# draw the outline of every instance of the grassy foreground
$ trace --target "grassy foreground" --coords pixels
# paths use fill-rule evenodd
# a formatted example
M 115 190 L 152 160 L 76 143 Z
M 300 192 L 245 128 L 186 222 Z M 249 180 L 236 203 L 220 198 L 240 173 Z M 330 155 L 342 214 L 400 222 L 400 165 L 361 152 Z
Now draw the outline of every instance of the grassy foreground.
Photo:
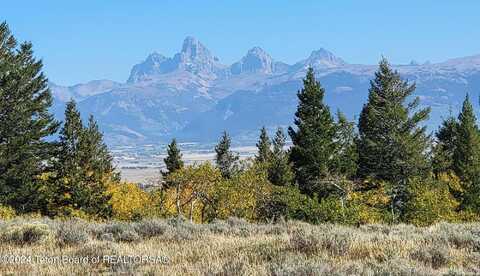
M 56 274 L 54 275 L 97 273 L 113 274 L 168 275 L 386 275 L 437 275 L 442 274 L 459 275 L 480 273 L 480 224 L 439 224 L 426 228 L 420 228 L 409 225 L 365 225 L 358 228 L 335 225 L 311 225 L 299 222 L 291 222 L 269 225 L 250 224 L 235 218 L 204 225 L 194 225 L 179 219 L 163 220 L 149 220 L 132 223 L 111 222 L 107 223 L 92 223 L 79 220 L 63 221 L 58 220 L 17 218 L 13 220 L 0 222 L 1 254 L 0 274 Z

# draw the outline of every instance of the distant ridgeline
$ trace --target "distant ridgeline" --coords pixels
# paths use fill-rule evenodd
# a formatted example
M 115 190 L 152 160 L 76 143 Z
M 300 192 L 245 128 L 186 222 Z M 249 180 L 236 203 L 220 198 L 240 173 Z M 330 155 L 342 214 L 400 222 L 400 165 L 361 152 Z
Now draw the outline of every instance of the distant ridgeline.
M 147 143 L 167 142 L 174 136 L 181 141 L 196 142 L 213 142 L 224 129 L 232 135 L 233 141 L 244 144 L 251 144 L 255 141 L 257 130 L 264 125 L 272 135 L 277 126 L 287 126 L 293 123 L 292 119 L 297 103 L 296 92 L 301 86 L 308 67 L 313 67 L 317 78 L 325 89 L 325 100 L 333 111 L 341 109 L 349 119 L 358 119 L 363 103 L 367 100 L 369 86 L 377 66 L 371 65 L 350 64 L 325 49 L 313 51 L 309 57 L 292 65 L 275 60 L 261 48 L 255 47 L 237 62 L 229 66 L 223 64 L 204 45 L 194 38 L 187 36 L 180 52 L 169 58 L 157 53 L 151 54 L 142 62 L 134 66 L 126 83 L 118 83 L 107 80 L 99 80 L 67 87 L 50 84 L 54 97 L 53 112 L 58 119 L 62 119 L 65 103 L 71 98 L 75 99 L 82 114 L 95 114 L 108 144 Z M 421 105 L 431 107 L 430 119 L 425 122 L 430 132 L 434 130 L 449 113 L 458 113 L 466 92 L 470 93 L 473 105 L 477 107 L 480 88 L 480 56 L 471 56 L 434 64 L 413 62 L 409 64 L 392 66 L 403 78 L 416 83 L 416 89 L 413 96 L 419 96 Z

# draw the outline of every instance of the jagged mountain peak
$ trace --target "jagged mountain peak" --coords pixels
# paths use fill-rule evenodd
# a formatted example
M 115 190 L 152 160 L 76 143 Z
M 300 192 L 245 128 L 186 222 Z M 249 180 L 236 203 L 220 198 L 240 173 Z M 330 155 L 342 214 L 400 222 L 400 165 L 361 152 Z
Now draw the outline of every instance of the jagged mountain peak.
M 199 43 L 198 39 L 194 38 L 196 37 L 190 36 L 186 36 L 183 42 L 183 46 L 185 47 L 185 46 L 197 44 Z
M 183 43 L 181 52 L 175 55 L 172 60 L 173 66 L 176 69 L 189 72 L 195 74 L 199 76 L 211 78 L 216 76 L 216 75 L 223 66 L 219 63 L 219 59 L 212 54 L 209 49 L 202 44 L 199 40 L 191 36 L 187 36 Z
M 130 76 L 127 82 L 130 83 L 149 81 L 155 80 L 160 75 L 176 71 L 189 72 L 202 77 L 215 78 L 217 73 L 225 66 L 220 64 L 218 58 L 212 55 L 209 49 L 204 46 L 199 40 L 191 36 L 187 36 L 184 40 L 180 53 L 175 54 L 173 58 L 168 58 L 156 52 L 151 53 L 142 63 L 136 65 L 132 68 Z
M 298 63 L 303 67 L 306 67 L 311 66 L 316 69 L 323 68 L 338 67 L 346 65 L 346 62 L 342 59 L 336 56 L 331 52 L 327 50 L 324 48 L 320 48 L 320 49 L 312 51 L 309 57 L 306 59 Z
M 161 54 L 159 54 L 159 53 L 155 51 L 153 52 L 147 56 L 146 61 L 150 60 L 155 61 L 162 61 L 168 58 L 166 58 L 166 57 Z
M 156 52 L 152 52 L 154 53 L 149 54 L 145 60 L 138 64 L 134 65 L 131 70 L 129 78 L 126 83 L 134 83 L 149 80 L 155 75 L 166 73 L 171 70 L 171 66 L 168 65 L 169 58 L 166 57 Z
M 243 73 L 259 73 L 270 74 L 274 72 L 274 62 L 270 55 L 260 47 L 252 47 L 247 53 L 240 61 L 233 64 L 230 68 L 230 72 L 235 75 Z
M 194 38 L 186 38 L 177 56 L 171 58 L 154 52 L 132 70 L 130 84 L 119 84 L 108 81 L 97 81 L 70 87 L 50 85 L 55 101 L 54 112 L 59 119 L 63 119 L 64 103 L 71 98 L 78 99 L 79 107 L 84 114 L 95 114 L 110 141 L 154 141 L 168 140 L 173 136 L 185 139 L 212 141 L 221 130 L 226 129 L 237 139 L 256 133 L 259 126 L 265 125 L 273 127 L 291 125 L 291 119 L 298 103 L 296 93 L 301 87 L 307 66 L 314 67 L 318 79 L 326 89 L 325 100 L 333 109 L 339 108 L 352 118 L 360 112 L 363 104 L 368 96 L 369 80 L 374 78 L 376 65 L 349 64 L 326 49 L 314 50 L 308 57 L 292 66 L 274 60 L 260 47 L 250 48 L 238 62 L 229 67 L 220 67 L 206 47 Z M 477 98 L 480 85 L 480 55 L 453 59 L 438 63 L 413 65 L 392 65 L 402 76 L 417 83 L 416 94 L 424 105 L 433 107 L 429 124 L 437 126 L 450 107 L 459 108 L 464 96 L 463 91 L 472 91 Z M 246 74 L 234 76 L 233 72 Z M 133 137 L 130 133 L 140 133 Z
M 320 48 L 316 50 L 313 50 L 310 56 L 310 57 L 321 58 L 327 58 L 327 59 L 331 58 L 335 58 L 335 55 L 330 51 L 324 48 Z
M 199 57 L 204 58 L 210 58 L 213 56 L 212 55 L 208 49 L 197 39 L 191 36 L 187 36 L 184 40 L 181 52 L 191 59 L 194 59 Z
M 263 56 L 267 56 L 270 57 L 270 56 L 265 50 L 258 46 L 256 46 L 248 50 L 247 55 Z

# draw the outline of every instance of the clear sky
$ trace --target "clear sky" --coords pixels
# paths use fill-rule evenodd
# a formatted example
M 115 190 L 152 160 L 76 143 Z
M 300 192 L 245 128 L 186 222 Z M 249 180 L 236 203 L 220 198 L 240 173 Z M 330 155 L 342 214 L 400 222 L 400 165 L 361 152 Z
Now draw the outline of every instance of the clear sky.
M 54 0 L 2 1 L 0 20 L 6 20 L 14 33 L 20 40 L 33 41 L 36 55 L 44 60 L 45 70 L 50 80 L 59 84 L 73 84 L 95 79 L 110 79 L 124 82 L 127 78 L 131 67 L 142 60 L 151 52 L 156 51 L 167 56 L 177 53 L 185 36 L 191 35 L 199 39 L 226 65 L 240 59 L 252 46 L 261 46 L 274 58 L 291 64 L 308 56 L 312 50 L 324 47 L 351 63 L 376 63 L 383 54 L 393 63 L 407 63 L 412 60 L 437 62 L 456 57 L 480 54 L 480 0 L 405 0 L 397 1 L 363 0 L 239 0 L 235 1 L 207 0 L 158 0 L 84 0 L 80 1 Z

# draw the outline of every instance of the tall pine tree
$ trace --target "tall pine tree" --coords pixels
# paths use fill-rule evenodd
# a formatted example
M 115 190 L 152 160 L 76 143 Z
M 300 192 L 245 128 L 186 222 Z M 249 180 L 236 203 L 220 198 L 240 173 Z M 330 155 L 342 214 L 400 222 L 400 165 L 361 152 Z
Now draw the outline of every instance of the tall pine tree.
M 391 183 L 392 210 L 403 211 L 408 198 L 408 179 L 415 176 L 425 176 L 429 169 L 429 163 L 426 154 L 429 144 L 429 138 L 425 133 L 425 128 L 418 125 L 429 117 L 430 108 L 417 110 L 419 102 L 418 98 L 406 104 L 407 97 L 411 96 L 415 89 L 415 85 L 402 80 L 398 72 L 392 70 L 385 58 L 379 63 L 379 69 L 375 74 L 375 79 L 371 81 L 368 100 L 362 110 L 359 121 L 359 140 L 358 144 L 359 156 L 359 176 L 364 177 L 372 177 L 387 181 Z
M 65 110 L 65 121 L 60 131 L 59 141 L 60 149 L 60 153 L 58 157 L 59 168 L 58 171 L 61 175 L 68 175 L 74 182 L 74 179 L 78 174 L 80 170 L 80 142 L 84 128 L 80 113 L 77 108 L 75 100 L 72 100 L 67 103 Z
M 228 178 L 232 177 L 234 173 L 236 168 L 236 164 L 239 158 L 237 154 L 233 153 L 230 149 L 231 145 L 231 139 L 226 131 L 224 131 L 220 139 L 219 143 L 215 146 L 216 158 L 216 163 L 221 172 L 223 177 Z
M 271 150 L 271 146 L 270 139 L 267 132 L 265 127 L 262 127 L 261 132 L 259 138 L 259 140 L 256 145 L 257 146 L 257 150 L 258 152 L 255 158 L 256 162 L 264 163 L 269 161 L 272 153 Z
M 268 169 L 268 178 L 271 183 L 275 185 L 282 186 L 287 186 L 293 184 L 294 180 L 294 176 L 287 152 L 284 150 L 286 138 L 282 128 L 280 126 L 276 132 L 275 136 L 272 142 L 273 148 L 271 159 Z
M 480 177 L 480 136 L 475 114 L 471 103 L 467 94 L 463 104 L 462 109 L 458 118 L 458 125 L 456 128 L 456 135 L 453 159 L 453 167 L 455 172 L 464 182 L 469 183 Z
M 111 206 L 109 201 L 111 197 L 107 191 L 109 185 L 120 180 L 120 175 L 115 170 L 113 163 L 113 158 L 103 140 L 103 135 L 100 131 L 97 123 L 90 114 L 87 126 L 84 129 L 81 136 L 79 148 L 80 154 L 80 166 L 82 170 L 83 176 L 82 182 L 78 184 L 74 192 L 74 199 L 81 210 L 88 214 L 95 215 L 101 217 L 109 217 L 111 214 Z
M 462 197 L 461 208 L 471 210 L 477 213 L 480 213 L 480 133 L 477 125 L 477 121 L 473 107 L 467 94 L 463 104 L 462 109 L 458 117 L 458 121 L 455 133 L 456 134 L 453 149 L 453 169 L 462 181 L 462 188 L 463 192 Z
M 163 172 L 164 177 L 171 173 L 175 172 L 177 170 L 181 169 L 184 165 L 184 163 L 182 159 L 182 155 L 177 145 L 176 139 L 172 139 L 171 143 L 168 145 L 167 150 L 167 157 L 163 159 L 166 166 L 167 172 Z
M 334 141 L 335 133 L 335 125 L 328 106 L 323 101 L 325 92 L 320 83 L 316 81 L 313 69 L 309 67 L 306 77 L 303 82 L 304 87 L 297 93 L 299 102 L 295 116 L 295 122 L 296 128 L 290 127 L 289 134 L 293 143 L 290 156 L 294 168 L 296 180 L 301 191 L 309 195 L 318 194 L 320 197 L 327 196 L 327 190 L 322 180 L 330 175 L 332 160 L 335 150 L 335 145 Z
M 49 190 L 49 199 L 48 214 L 51 216 L 62 215 L 68 215 L 77 207 L 73 197 L 76 184 L 82 182 L 82 170 L 80 166 L 80 141 L 84 128 L 79 111 L 77 109 L 75 100 L 72 100 L 67 103 L 65 110 L 65 121 L 60 131 L 58 152 L 55 161 L 56 180 L 52 184 Z
M 58 124 L 48 110 L 52 103 L 51 95 L 47 85 L 47 80 L 42 71 L 42 62 L 34 58 L 31 43 L 23 43 L 19 46 L 11 33 L 6 23 L 0 23 L 0 30 L 0 203 L 10 205 L 21 213 L 42 210 L 45 203 L 41 196 L 42 185 L 39 180 L 40 176 L 47 172 L 53 153 L 53 144 L 45 139 L 56 132 Z
M 57 179 L 55 184 L 52 188 L 50 204 L 51 215 L 69 215 L 75 210 L 80 210 L 87 214 L 103 217 L 108 217 L 111 213 L 111 207 L 109 203 L 110 197 L 107 192 L 108 185 L 113 183 L 119 181 L 119 176 L 115 171 L 113 164 L 113 159 L 103 141 L 103 136 L 92 116 L 90 116 L 87 127 L 83 125 L 79 111 L 77 109 L 76 104 L 73 100 L 67 103 L 65 114 L 65 122 L 60 132 L 60 139 L 58 155 L 56 163 Z
M 447 173 L 454 170 L 453 166 L 454 160 L 454 155 L 456 151 L 456 146 L 457 132 L 458 122 L 454 117 L 450 116 L 444 120 L 435 135 L 436 137 L 436 142 L 433 148 L 433 154 L 432 165 L 434 173 L 437 175 L 441 173 Z

